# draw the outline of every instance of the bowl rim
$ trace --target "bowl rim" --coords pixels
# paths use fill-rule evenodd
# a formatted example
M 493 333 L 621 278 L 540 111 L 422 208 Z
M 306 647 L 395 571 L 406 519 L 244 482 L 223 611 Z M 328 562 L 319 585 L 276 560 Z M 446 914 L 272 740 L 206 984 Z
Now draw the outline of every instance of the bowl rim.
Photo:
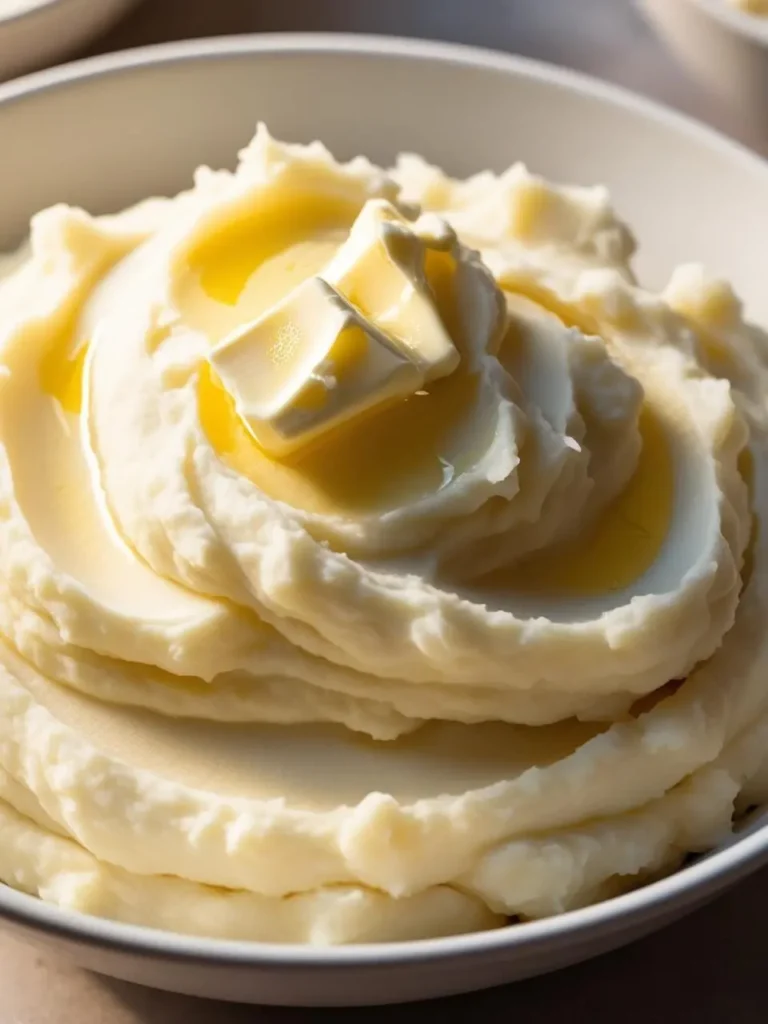
M 62 8 L 72 0 L 26 0 L 26 4 L 14 12 L 6 15 L 0 14 L 0 30 L 4 29 L 9 26 L 13 26 L 24 21 L 31 21 L 38 17 L 46 15 L 53 8 Z
M 755 14 L 737 7 L 727 0 L 687 0 L 698 7 L 724 27 L 754 42 L 768 46 L 768 16 Z
M 24 930 L 42 932 L 46 937 L 118 953 L 187 964 L 267 968 L 271 970 L 349 968 L 389 968 L 405 963 L 434 961 L 455 957 L 479 959 L 520 949 L 533 956 L 540 948 L 564 947 L 588 935 L 593 940 L 613 933 L 619 923 L 652 926 L 671 914 L 671 909 L 694 907 L 768 862 L 768 822 L 669 876 L 603 902 L 552 917 L 487 931 L 437 938 L 331 947 L 319 947 L 195 936 L 119 922 L 57 907 L 6 886 L 0 886 L 0 918 Z M 86 83 L 108 75 L 136 72 L 144 67 L 282 53 L 352 53 L 385 59 L 393 57 L 487 69 L 548 83 L 620 109 L 629 110 L 722 152 L 768 182 L 768 164 L 744 146 L 688 116 L 625 89 L 584 74 L 520 56 L 465 45 L 380 35 L 321 33 L 267 33 L 180 41 L 132 49 L 76 61 L 0 84 L 0 109 L 68 84 Z

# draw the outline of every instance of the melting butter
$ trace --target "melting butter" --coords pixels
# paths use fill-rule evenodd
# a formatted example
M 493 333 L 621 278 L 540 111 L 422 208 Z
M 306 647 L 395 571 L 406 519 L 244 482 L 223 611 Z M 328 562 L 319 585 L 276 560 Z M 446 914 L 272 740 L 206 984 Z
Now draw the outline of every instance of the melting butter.
M 426 253 L 431 249 L 445 251 L 456 238 L 446 224 L 441 224 L 443 232 L 425 237 L 387 201 L 371 199 L 364 207 L 353 226 L 348 239 L 322 274 L 334 286 L 373 323 L 395 338 L 423 372 L 427 382 L 449 374 L 459 365 L 459 355 L 439 314 L 425 272 Z
M 385 511 L 431 496 L 473 465 L 487 448 L 496 425 L 490 415 L 466 429 L 476 412 L 480 378 L 460 368 L 449 376 L 415 389 L 413 393 L 356 421 L 355 432 L 331 431 L 322 445 L 289 455 L 281 461 L 272 460 L 247 428 L 217 371 L 209 364 L 201 365 L 198 379 L 198 411 L 205 434 L 221 459 L 272 497 L 314 515 L 363 514 Z M 255 209 L 201 240 L 190 253 L 174 298 L 184 320 L 216 344 L 248 321 L 254 321 L 309 278 L 322 274 L 350 232 L 360 208 L 340 200 L 317 200 L 317 195 L 298 195 Z M 455 260 L 449 251 L 425 247 L 423 272 L 441 323 L 452 337 L 459 337 L 460 317 L 454 292 Z M 358 301 L 367 305 L 367 297 L 356 294 Z
M 321 276 L 310 277 L 252 322 L 236 330 L 215 348 L 210 358 L 219 379 L 232 394 L 238 414 L 264 450 L 279 458 L 315 442 L 349 421 L 422 388 L 428 382 L 453 372 L 461 359 L 438 313 L 425 274 L 425 255 L 428 247 L 447 248 L 455 241 L 450 229 L 423 239 L 389 202 L 373 199 L 364 205 L 347 239 Z
M 319 277 L 311 277 L 260 318 L 231 335 L 215 348 L 209 360 L 234 401 L 235 409 L 263 450 L 279 458 L 318 440 L 356 416 L 414 392 L 424 384 L 424 373 L 386 334 L 364 318 L 344 297 Z

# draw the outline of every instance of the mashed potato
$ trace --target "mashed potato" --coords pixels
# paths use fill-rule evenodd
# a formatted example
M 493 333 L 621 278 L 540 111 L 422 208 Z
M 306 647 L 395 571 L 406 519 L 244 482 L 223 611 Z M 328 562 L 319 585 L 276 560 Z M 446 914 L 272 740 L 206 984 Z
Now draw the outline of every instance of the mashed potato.
M 30 250 L 0 285 L 0 880 L 63 906 L 124 921 L 213 936 L 320 944 L 424 937 L 497 927 L 513 916 L 540 917 L 606 898 L 727 837 L 737 803 L 758 799 L 768 741 L 766 489 L 766 336 L 745 322 L 733 291 L 695 266 L 680 267 L 662 295 L 640 288 L 629 268 L 634 242 L 601 188 L 554 187 L 518 166 L 456 182 L 412 155 L 386 173 L 361 157 L 341 165 L 322 147 L 279 144 L 261 127 L 233 173 L 200 169 L 190 191 L 100 218 L 60 205 L 33 218 Z M 371 382 L 336 394 L 345 368 L 326 363 L 303 380 L 367 409 L 289 457 L 277 458 L 260 446 L 211 356 L 234 333 L 260 325 L 312 278 L 335 281 L 337 305 L 371 343 L 423 367 L 410 392 L 378 405 Z M 371 267 L 348 248 L 377 209 L 396 227 Z M 435 369 L 407 299 L 452 355 Z M 381 288 L 380 262 L 405 281 L 395 303 Z M 356 287 L 332 268 L 354 262 Z

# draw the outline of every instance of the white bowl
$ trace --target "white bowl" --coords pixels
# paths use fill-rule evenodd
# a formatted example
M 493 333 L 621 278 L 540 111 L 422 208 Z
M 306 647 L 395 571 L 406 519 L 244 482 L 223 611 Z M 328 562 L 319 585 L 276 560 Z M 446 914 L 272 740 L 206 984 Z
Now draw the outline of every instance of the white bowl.
M 138 0 L 0 0 L 0 79 L 5 79 L 28 69 L 41 66 L 83 44 L 105 29 Z
M 228 165 L 262 118 L 280 138 L 308 141 L 319 136 L 342 158 L 361 152 L 386 165 L 402 149 L 416 150 L 458 175 L 489 167 L 499 170 L 518 158 L 551 178 L 583 183 L 606 182 L 641 241 L 640 276 L 658 286 L 677 262 L 696 258 L 735 281 L 753 315 L 768 323 L 768 239 L 755 225 L 768 224 L 768 165 L 719 135 L 655 105 L 578 75 L 520 59 L 461 47 L 356 36 L 285 35 L 176 44 L 81 62 L 0 87 L 3 188 L 0 192 L 0 250 L 23 237 L 29 215 L 60 199 L 99 211 L 115 209 L 148 194 L 173 192 L 186 185 L 196 164 Z M 684 914 L 768 860 L 768 826 L 759 820 L 737 840 L 666 879 L 625 896 L 555 918 L 481 934 L 418 942 L 322 950 L 184 937 L 68 913 L 8 889 L 0 889 L 0 916 L 22 936 L 62 951 L 87 968 L 149 985 L 210 997 L 281 1004 L 320 1005 L 389 1002 L 444 995 L 502 983 L 579 961 L 634 939 Z
M 692 73 L 707 87 L 733 103 L 743 115 L 758 123 L 764 133 L 768 110 L 768 18 L 744 12 L 725 0 L 640 0 L 646 13 L 661 35 Z

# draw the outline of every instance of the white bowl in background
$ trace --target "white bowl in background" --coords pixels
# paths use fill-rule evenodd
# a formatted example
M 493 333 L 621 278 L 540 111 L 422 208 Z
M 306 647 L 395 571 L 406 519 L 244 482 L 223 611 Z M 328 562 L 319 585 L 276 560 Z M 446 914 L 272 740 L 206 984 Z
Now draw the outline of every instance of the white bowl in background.
M 5 79 L 32 68 L 42 66 L 83 44 L 103 31 L 124 12 L 140 0 L 0 0 L 0 79 Z
M 98 211 L 114 210 L 151 193 L 172 193 L 187 185 L 198 163 L 229 167 L 261 118 L 278 137 L 300 141 L 322 138 L 340 158 L 363 153 L 386 166 L 400 150 L 415 150 L 459 176 L 487 167 L 500 170 L 519 158 L 553 180 L 606 184 L 640 240 L 639 277 L 659 287 L 676 263 L 696 258 L 735 282 L 752 314 L 768 325 L 768 235 L 755 227 L 768 222 L 768 166 L 752 154 L 702 126 L 630 94 L 572 73 L 514 57 L 456 46 L 374 37 L 266 35 L 168 45 L 92 59 L 0 86 L 0 181 L 0 251 L 22 239 L 31 213 L 62 199 Z M 761 815 L 745 834 L 674 875 L 622 897 L 558 917 L 481 934 L 422 941 L 323 950 L 188 937 L 77 915 L 0 886 L 0 918 L 21 936 L 65 954 L 87 968 L 140 983 L 203 996 L 274 1004 L 329 1005 L 393 1002 L 457 993 L 529 976 L 582 960 L 638 937 L 684 914 L 768 861 L 768 818 Z
M 650 20 L 673 51 L 703 85 L 726 99 L 765 130 L 768 123 L 768 18 L 742 11 L 726 0 L 640 0 Z

